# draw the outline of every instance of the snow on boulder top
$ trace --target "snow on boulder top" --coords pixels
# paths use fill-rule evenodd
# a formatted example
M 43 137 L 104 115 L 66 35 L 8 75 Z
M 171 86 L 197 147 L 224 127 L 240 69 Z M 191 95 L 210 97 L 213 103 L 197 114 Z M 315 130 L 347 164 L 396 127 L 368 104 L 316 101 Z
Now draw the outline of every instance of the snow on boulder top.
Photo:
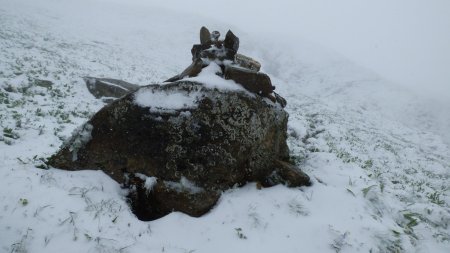
M 220 33 L 214 30 L 211 34 L 207 28 L 202 27 L 200 34 L 200 44 L 194 44 L 191 50 L 192 56 L 192 63 L 183 72 L 168 79 L 164 83 L 173 83 L 182 80 L 201 83 L 205 88 L 229 91 L 247 91 L 246 93 L 252 97 L 259 96 L 266 98 L 265 101 L 272 105 L 277 104 L 284 108 L 286 105 L 286 100 L 278 94 L 274 92 L 275 88 L 272 84 L 270 77 L 266 73 L 259 72 L 261 65 L 259 62 L 247 56 L 237 53 L 239 46 L 239 38 L 234 35 L 231 31 L 227 32 L 224 40 L 219 40 Z M 124 81 L 108 78 L 98 78 L 86 77 L 85 80 L 89 91 L 97 98 L 101 98 L 108 103 L 117 98 L 122 97 L 137 90 L 140 90 L 134 94 L 136 104 L 143 107 L 149 107 L 152 112 L 164 111 L 166 112 L 176 110 L 194 108 L 198 97 L 194 93 L 181 90 L 169 91 L 154 91 L 150 88 L 144 89 L 140 89 L 140 85 L 135 85 Z
M 149 107 L 151 112 L 165 111 L 169 110 L 191 109 L 196 107 L 196 103 L 198 99 L 198 92 L 189 93 L 185 91 L 181 90 L 172 91 L 155 90 L 150 87 L 145 87 L 138 90 L 134 95 L 134 102 L 138 105 L 142 107 Z
M 211 62 L 209 65 L 202 69 L 200 73 L 196 77 L 186 78 L 182 80 L 184 80 L 202 83 L 206 87 L 211 89 L 228 90 L 243 91 L 247 91 L 243 87 L 232 80 L 226 80 L 218 75 L 222 75 L 222 70 L 220 66 L 215 62 Z

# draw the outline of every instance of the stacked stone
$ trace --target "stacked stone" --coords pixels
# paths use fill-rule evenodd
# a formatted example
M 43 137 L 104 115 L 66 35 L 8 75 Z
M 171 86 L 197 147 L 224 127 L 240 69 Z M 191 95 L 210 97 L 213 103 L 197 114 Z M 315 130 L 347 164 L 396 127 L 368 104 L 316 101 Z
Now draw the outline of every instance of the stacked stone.
M 232 80 L 241 85 L 249 91 L 268 98 L 274 102 L 279 102 L 284 108 L 287 102 L 280 96 L 272 91 L 276 88 L 272 84 L 270 78 L 267 74 L 259 72 L 261 65 L 259 62 L 247 56 L 237 53 L 239 46 L 239 38 L 233 34 L 230 30 L 227 32 L 224 40 L 220 40 L 220 33 L 217 31 L 210 32 L 205 26 L 200 29 L 200 44 L 194 44 L 191 50 L 192 56 L 192 64 L 186 68 L 183 72 L 165 81 L 172 82 L 180 80 L 186 77 L 195 77 L 201 72 L 203 68 L 207 66 L 212 62 L 217 63 L 222 69 L 222 73 L 219 73 L 223 78 Z

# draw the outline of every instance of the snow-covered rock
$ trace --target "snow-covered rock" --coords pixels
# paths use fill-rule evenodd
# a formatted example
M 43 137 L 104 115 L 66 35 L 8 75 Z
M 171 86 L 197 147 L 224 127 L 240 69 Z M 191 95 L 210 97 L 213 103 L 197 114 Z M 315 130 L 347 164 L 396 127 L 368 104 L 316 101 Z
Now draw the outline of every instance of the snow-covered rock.
M 271 186 L 280 183 L 294 186 L 309 185 L 309 177 L 294 166 L 289 163 L 289 151 L 286 143 L 288 115 L 279 102 L 273 102 L 261 96 L 256 96 L 243 89 L 220 89 L 192 81 L 180 81 L 163 85 L 151 85 L 143 87 L 103 108 L 86 124 L 90 131 L 89 139 L 76 135 L 71 139 L 76 141 L 77 150 L 72 149 L 73 143 L 67 143 L 48 163 L 55 167 L 72 170 L 100 168 L 118 182 L 133 190 L 130 195 L 133 208 L 138 217 L 145 220 L 158 218 L 167 214 L 174 210 L 183 212 L 193 216 L 199 216 L 209 211 L 219 198 L 221 191 L 253 181 L 259 182 L 264 186 Z M 156 178 L 149 188 L 146 176 Z M 233 86 L 238 84 L 221 79 Z M 80 142 L 79 138 L 87 141 Z

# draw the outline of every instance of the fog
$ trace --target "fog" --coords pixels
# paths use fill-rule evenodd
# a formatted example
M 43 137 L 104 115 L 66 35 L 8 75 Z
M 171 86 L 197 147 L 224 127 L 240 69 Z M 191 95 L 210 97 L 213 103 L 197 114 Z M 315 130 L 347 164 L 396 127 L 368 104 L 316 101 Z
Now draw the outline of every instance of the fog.
M 384 106 L 383 113 L 387 114 L 394 109 L 399 117 L 393 118 L 411 127 L 417 128 L 442 136 L 446 143 L 450 144 L 450 79 L 450 1 L 446 0 L 365 0 L 279 0 L 275 1 L 261 0 L 230 0 L 224 1 L 202 0 L 189 1 L 181 0 L 104 0 L 106 4 L 115 1 L 125 4 L 132 3 L 142 5 L 146 8 L 164 9 L 179 13 L 179 20 L 173 20 L 181 25 L 192 15 L 205 17 L 205 25 L 212 29 L 220 29 L 206 22 L 213 19 L 225 25 L 219 28 L 228 27 L 237 33 L 243 42 L 262 40 L 261 47 L 276 46 L 278 50 L 299 50 L 304 52 L 296 53 L 297 58 L 306 55 L 308 61 L 315 60 L 318 56 L 309 52 L 305 45 L 314 45 L 315 50 L 323 48 L 324 52 L 335 54 L 340 59 L 346 59 L 361 67 L 362 71 L 371 70 L 376 76 L 408 94 L 415 94 L 409 101 L 385 97 L 377 101 Z M 398 100 L 396 108 L 390 107 L 392 100 Z M 263 67 L 269 65 L 266 58 Z M 242 48 L 249 46 L 243 43 Z M 411 106 L 412 100 L 415 106 Z
M 413 90 L 417 93 L 444 101 L 450 99 L 450 1 L 442 0 L 398 0 L 394 1 L 386 0 L 367 1 L 355 0 L 317 0 L 313 1 L 299 0 L 288 0 L 266 1 L 262 0 L 194 1 L 175 0 L 171 1 L 155 2 L 160 6 L 171 9 L 215 18 L 220 21 L 233 25 L 243 31 L 279 38 L 281 40 L 294 42 L 298 39 L 305 39 L 321 45 L 338 53 L 358 64 L 377 73 L 388 80 Z

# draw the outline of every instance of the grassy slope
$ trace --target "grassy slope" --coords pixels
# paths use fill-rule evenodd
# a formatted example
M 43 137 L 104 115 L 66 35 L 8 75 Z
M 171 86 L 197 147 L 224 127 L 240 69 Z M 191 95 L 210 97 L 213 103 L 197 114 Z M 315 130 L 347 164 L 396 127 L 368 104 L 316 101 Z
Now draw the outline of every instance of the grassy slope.
M 196 32 L 204 20 L 191 16 L 162 10 L 115 4 L 105 6 L 103 2 L 92 2 L 86 10 L 84 1 L 46 2 L 37 5 L 24 1 L 2 2 L 0 9 L 0 153 L 0 250 L 7 252 L 100 252 L 139 252 L 143 251 L 186 252 L 272 251 L 297 252 L 301 249 L 312 252 L 447 252 L 449 248 L 449 206 L 448 185 L 450 162 L 449 149 L 438 136 L 397 120 L 406 114 L 421 109 L 413 97 L 373 74 L 317 47 L 299 42 L 300 52 L 286 50 L 288 46 L 279 47 L 242 32 L 242 52 L 259 58 L 277 86 L 277 91 L 288 99 L 290 118 L 289 143 L 294 159 L 313 177 L 314 187 L 289 190 L 281 186 L 259 191 L 252 185 L 225 193 L 217 207 L 207 216 L 197 219 L 176 213 L 154 222 L 139 222 L 131 213 L 123 198 L 123 193 L 117 184 L 99 171 L 67 172 L 55 169 L 41 170 L 34 167 L 42 165 L 40 159 L 53 153 L 72 131 L 104 105 L 88 94 L 81 76 L 106 76 L 143 84 L 160 81 L 176 73 L 188 64 L 190 45 L 197 40 Z M 50 80 L 53 84 L 50 89 L 37 80 Z M 213 23 L 224 32 L 226 25 Z

